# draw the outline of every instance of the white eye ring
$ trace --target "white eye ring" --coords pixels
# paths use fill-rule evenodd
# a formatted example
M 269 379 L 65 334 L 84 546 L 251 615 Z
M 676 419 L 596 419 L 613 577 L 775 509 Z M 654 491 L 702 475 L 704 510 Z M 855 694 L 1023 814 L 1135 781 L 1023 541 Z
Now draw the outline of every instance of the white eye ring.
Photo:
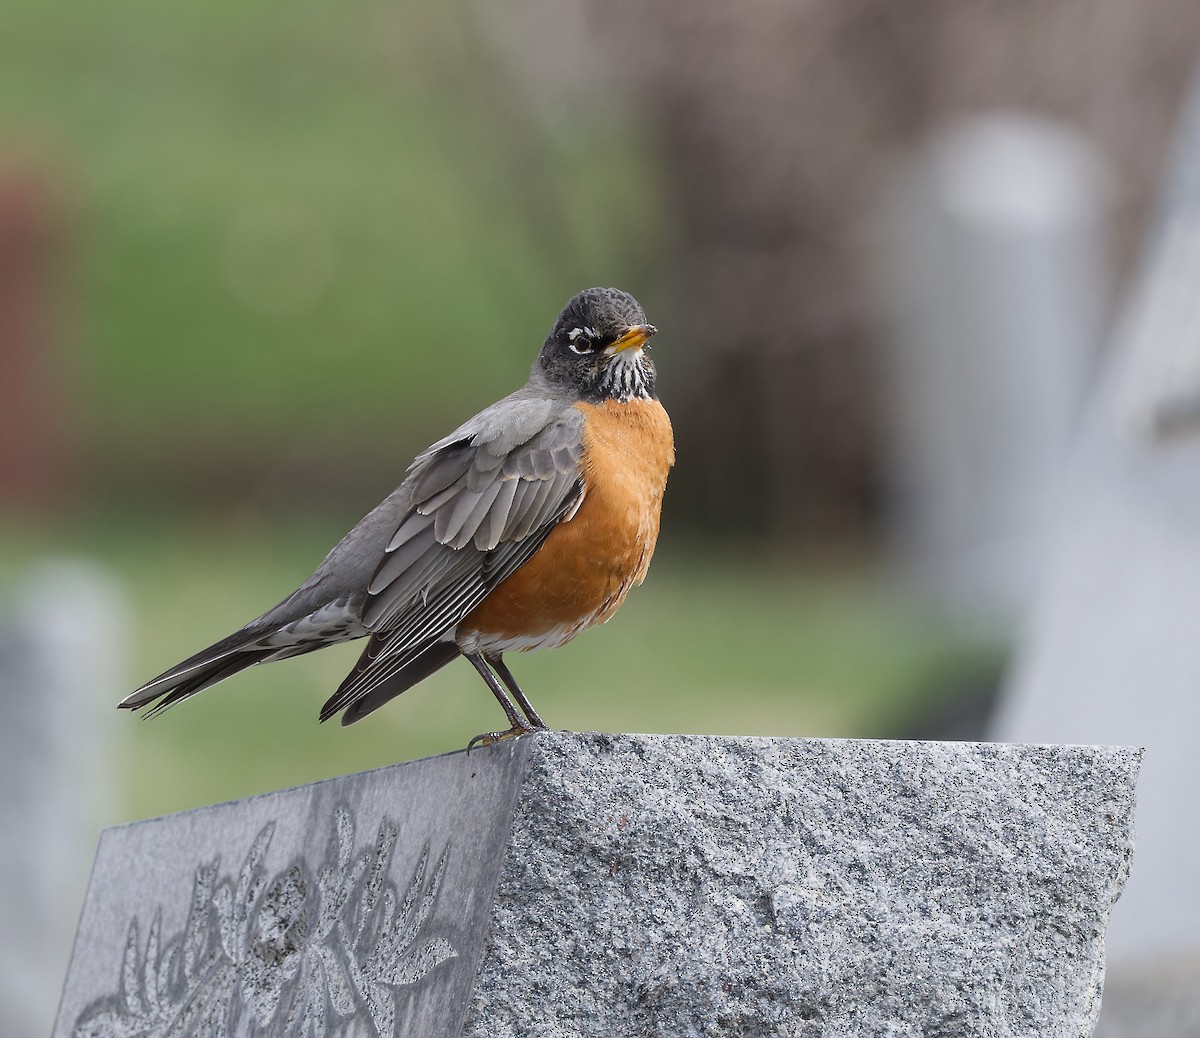
M 594 346 L 591 340 L 591 329 L 575 328 L 568 333 L 568 344 L 573 352 L 579 355 L 584 355 L 593 351 Z M 588 336 L 586 343 L 582 348 L 577 344 L 577 340 L 586 335 Z

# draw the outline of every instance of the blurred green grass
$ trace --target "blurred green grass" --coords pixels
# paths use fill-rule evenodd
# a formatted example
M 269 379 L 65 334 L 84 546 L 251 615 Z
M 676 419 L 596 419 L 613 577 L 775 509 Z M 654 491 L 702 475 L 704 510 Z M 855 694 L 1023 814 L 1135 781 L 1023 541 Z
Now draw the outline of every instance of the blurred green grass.
M 0 168 L 25 165 L 54 184 L 65 205 L 73 314 L 72 400 L 91 493 L 113 500 L 155 473 L 160 501 L 187 489 L 177 472 L 197 463 L 235 482 L 267 454 L 285 466 L 305 457 L 308 471 L 371 471 L 395 441 L 494 399 L 497 386 L 516 388 L 562 302 L 585 284 L 617 281 L 650 296 L 666 252 L 654 155 L 628 118 L 591 117 L 585 130 L 540 119 L 510 103 L 504 70 L 481 40 L 472 13 L 437 4 L 398 6 L 379 0 L 164 4 L 140 0 L 94 5 L 72 0 L 0 0 Z
M 806 565 L 784 555 L 671 541 L 669 534 L 644 586 L 636 590 L 613 620 L 558 651 L 512 657 L 513 670 L 552 726 L 578 730 L 862 737 L 894 735 L 930 698 L 995 666 L 995 653 L 907 604 L 859 567 Z M 246 671 L 152 721 L 120 714 L 122 818 L 168 812 L 461 748 L 477 732 L 502 726 L 503 715 L 472 669 L 460 660 L 369 718 L 349 728 L 316 724 L 317 711 L 355 659 L 361 642 Z M 281 599 L 314 568 L 341 530 L 300 525 L 277 528 L 259 520 L 223 524 L 113 519 L 60 530 L 9 524 L 0 540 L 0 571 L 12 578 L 0 592 L 16 586 L 22 561 L 53 553 L 91 558 L 111 568 L 128 589 L 133 609 L 133 648 L 128 674 L 129 688 L 215 640 Z

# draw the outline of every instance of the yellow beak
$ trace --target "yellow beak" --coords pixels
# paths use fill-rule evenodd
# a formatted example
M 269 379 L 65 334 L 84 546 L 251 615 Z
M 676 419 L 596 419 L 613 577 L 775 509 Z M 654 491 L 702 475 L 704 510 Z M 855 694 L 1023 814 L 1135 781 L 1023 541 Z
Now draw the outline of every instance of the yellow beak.
M 609 352 L 616 353 L 632 348 L 639 348 L 658 330 L 652 325 L 647 324 L 632 326 L 609 346 Z

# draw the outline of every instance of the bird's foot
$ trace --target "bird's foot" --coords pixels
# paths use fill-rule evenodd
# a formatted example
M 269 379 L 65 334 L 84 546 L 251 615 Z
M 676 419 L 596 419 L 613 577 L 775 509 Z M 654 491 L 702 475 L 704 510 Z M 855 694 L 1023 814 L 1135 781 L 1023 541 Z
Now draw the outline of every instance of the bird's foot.
M 515 725 L 507 731 L 483 733 L 478 735 L 471 739 L 466 748 L 468 755 L 475 746 L 489 746 L 505 740 L 519 737 L 537 731 L 546 730 L 544 725 L 536 726 Z

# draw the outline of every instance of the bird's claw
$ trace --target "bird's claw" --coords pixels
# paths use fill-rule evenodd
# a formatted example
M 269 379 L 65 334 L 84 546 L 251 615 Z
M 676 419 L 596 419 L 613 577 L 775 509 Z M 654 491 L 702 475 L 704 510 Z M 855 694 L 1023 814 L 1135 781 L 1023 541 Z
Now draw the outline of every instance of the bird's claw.
M 476 745 L 490 746 L 507 739 L 515 738 L 543 729 L 527 726 L 515 725 L 507 731 L 482 733 L 471 739 L 466 748 L 468 755 Z

